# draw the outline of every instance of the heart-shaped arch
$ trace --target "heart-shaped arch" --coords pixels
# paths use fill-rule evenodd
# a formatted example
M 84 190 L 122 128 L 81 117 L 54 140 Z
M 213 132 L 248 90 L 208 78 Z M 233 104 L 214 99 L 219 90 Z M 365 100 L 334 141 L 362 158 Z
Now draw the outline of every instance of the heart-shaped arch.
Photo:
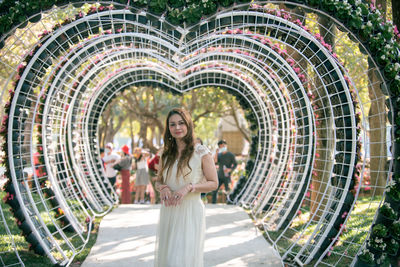
M 357 169 L 360 153 L 358 106 L 355 101 L 363 103 L 357 93 L 357 86 L 351 75 L 321 36 L 306 28 L 300 20 L 292 19 L 291 12 L 278 10 L 273 7 L 255 4 L 248 10 L 240 12 L 240 7 L 224 10 L 196 25 L 188 27 L 174 27 L 164 19 L 136 9 L 91 8 L 88 15 L 81 14 L 44 34 L 23 65 L 10 74 L 9 82 L 16 81 L 15 89 L 11 93 L 12 102 L 6 107 L 8 172 L 12 179 L 6 190 L 15 192 L 24 220 L 29 224 L 37 252 L 47 254 L 53 262 L 67 263 L 71 260 L 68 251 L 77 252 L 86 242 L 85 224 L 95 216 L 105 214 L 117 199 L 115 194 L 109 194 L 109 185 L 104 183 L 97 142 L 97 125 L 103 109 L 115 94 L 131 85 L 151 83 L 178 94 L 203 86 L 219 86 L 235 95 L 247 113 L 254 131 L 251 158 L 247 166 L 247 172 L 230 196 L 231 201 L 250 209 L 254 217 L 259 219 L 267 233 L 276 234 L 271 240 L 277 247 L 285 261 L 295 260 L 305 265 L 312 260 L 323 261 L 329 249 L 338 239 L 345 223 L 349 218 L 360 189 L 354 190 L 356 176 L 364 172 L 365 164 Z M 303 226 L 294 228 L 304 203 L 311 200 L 309 193 L 319 195 L 312 205 L 317 210 Z M 39 153 L 39 164 L 43 172 L 33 174 L 37 190 L 27 188 L 27 177 L 22 173 L 26 167 L 37 168 L 35 152 Z M 377 71 L 384 95 L 396 88 L 395 80 L 390 83 Z M 57 231 L 51 231 L 39 214 L 43 208 L 48 213 Z M 79 245 L 68 242 L 68 230 L 78 233 Z M 22 137 L 27 131 L 38 138 L 27 143 Z M 323 17 L 328 14 L 294 3 Z M 110 64 L 122 64 L 116 72 L 109 72 Z M 368 54 L 372 69 L 378 69 L 373 57 Z M 330 17 L 347 34 L 345 25 Z M 310 188 L 315 180 L 319 181 L 320 189 Z M 352 245 L 356 252 L 363 246 L 360 242 Z M 321 8 L 336 8 L 341 11 L 342 5 L 325 6 Z M 370 51 L 362 44 L 358 44 L 365 52 Z M 59 210 L 55 216 L 49 212 L 53 209 Z M 286 240 L 291 240 L 291 245 L 282 245 Z M 387 114 L 381 108 L 378 114 Z M 376 170 L 386 172 L 386 167 Z M 328 32 L 325 37 L 329 38 L 332 34 Z M 50 194 L 53 203 L 48 203 Z M 40 197 L 39 203 L 34 199 Z

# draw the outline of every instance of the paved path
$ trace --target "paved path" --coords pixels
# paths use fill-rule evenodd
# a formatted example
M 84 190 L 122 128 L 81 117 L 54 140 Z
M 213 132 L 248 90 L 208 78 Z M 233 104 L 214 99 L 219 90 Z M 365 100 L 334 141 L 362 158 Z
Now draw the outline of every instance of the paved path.
M 135 205 L 121 205 L 103 218 L 101 222 L 98 238 L 89 255 L 81 266 L 83 267 L 153 267 L 154 257 L 155 237 L 160 205 Z M 205 267 L 218 266 L 236 266 L 241 267 L 250 266 L 254 267 L 263 266 L 282 266 L 281 261 L 270 245 L 256 228 L 247 214 L 239 207 L 228 205 L 208 205 L 206 207 L 206 226 L 207 224 L 204 258 Z

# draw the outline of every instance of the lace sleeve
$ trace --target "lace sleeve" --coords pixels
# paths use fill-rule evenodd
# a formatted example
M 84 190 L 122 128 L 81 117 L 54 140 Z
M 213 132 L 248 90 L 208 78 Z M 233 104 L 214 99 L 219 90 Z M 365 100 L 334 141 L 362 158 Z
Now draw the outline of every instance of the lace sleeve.
M 207 154 L 211 154 L 210 150 L 205 146 L 200 144 L 199 144 L 195 146 L 195 151 L 200 157 L 200 158 Z

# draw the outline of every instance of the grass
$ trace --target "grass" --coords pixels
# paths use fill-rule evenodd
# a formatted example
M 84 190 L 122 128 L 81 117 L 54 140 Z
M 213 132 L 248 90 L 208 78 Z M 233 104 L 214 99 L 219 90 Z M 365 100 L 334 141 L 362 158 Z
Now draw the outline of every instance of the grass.
M 369 197 L 359 197 L 352 213 L 346 224 L 346 231 L 343 232 L 338 241 L 331 251 L 330 256 L 326 256 L 317 266 L 326 266 L 330 265 L 339 266 L 349 266 L 369 232 L 373 219 L 381 199 L 381 195 L 373 198 Z M 281 255 L 286 252 L 289 247 L 295 245 L 292 249 L 292 255 L 294 255 L 301 249 L 301 245 L 305 244 L 311 236 L 317 224 L 312 222 L 306 229 L 303 229 L 307 223 L 310 216 L 309 211 L 303 212 L 301 216 L 297 216 L 290 227 L 284 233 L 283 230 L 265 232 L 259 219 L 257 224 L 263 235 L 269 242 L 274 241 Z M 314 260 L 304 266 L 312 266 L 316 265 L 317 260 Z M 250 211 L 247 211 L 255 222 L 258 218 L 252 216 Z M 301 232 L 302 235 L 297 244 L 295 242 Z M 284 234 L 279 238 L 282 233 Z
M 9 210 L 9 206 L 2 202 L 1 205 L 8 227 L 9 227 L 17 249 L 20 256 L 26 267 L 35 267 L 39 266 L 41 267 L 54 266 L 46 256 L 41 256 L 37 255 L 32 251 L 28 249 L 28 244 L 23 236 L 21 235 L 22 231 L 17 226 L 13 214 Z M 10 244 L 10 240 L 4 228 L 3 224 L 0 224 L 0 255 L 5 265 L 17 263 L 18 260 Z M 88 242 L 84 248 L 79 254 L 75 256 L 73 263 L 69 266 L 79 267 L 88 255 L 97 238 L 99 225 L 102 218 L 99 217 L 95 219 Z M 80 241 L 73 238 L 69 240 L 78 246 Z M 42 216 L 46 221 L 50 221 L 47 213 L 43 213 Z M 4 192 L 0 192 L 1 200 L 5 194 Z M 68 237 L 74 235 L 74 233 L 68 233 Z M 51 223 L 47 225 L 51 228 Z

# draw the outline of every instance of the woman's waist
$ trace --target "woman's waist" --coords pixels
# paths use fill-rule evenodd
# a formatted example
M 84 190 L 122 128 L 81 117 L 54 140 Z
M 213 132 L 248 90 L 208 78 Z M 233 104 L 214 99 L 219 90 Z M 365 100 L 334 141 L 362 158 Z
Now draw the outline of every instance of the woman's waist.
M 169 206 L 167 207 L 163 205 L 164 208 L 171 208 L 184 207 L 193 206 L 191 207 L 198 206 L 204 206 L 200 196 L 200 193 L 187 193 L 189 194 L 185 195 L 180 205 L 176 206 Z
M 189 200 L 196 200 L 200 199 L 201 194 L 199 193 L 189 193 L 185 195 L 184 200 L 186 199 Z

